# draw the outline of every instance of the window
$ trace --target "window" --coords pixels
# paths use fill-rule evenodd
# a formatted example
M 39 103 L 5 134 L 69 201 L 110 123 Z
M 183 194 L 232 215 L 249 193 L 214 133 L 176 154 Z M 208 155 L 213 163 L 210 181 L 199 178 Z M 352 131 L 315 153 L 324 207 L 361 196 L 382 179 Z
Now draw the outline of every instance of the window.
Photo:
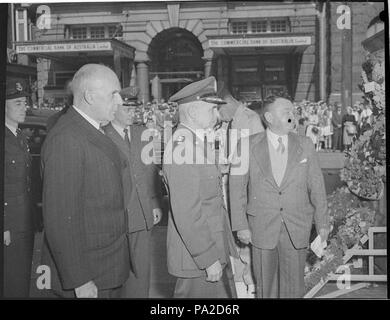
M 287 20 L 272 20 L 270 21 L 271 25 L 271 32 L 286 32 L 287 30 Z
M 122 27 L 121 25 L 113 25 L 108 27 L 108 37 L 111 38 L 115 36 L 116 37 L 121 37 L 123 36 L 123 32 Z
M 71 38 L 76 39 L 86 39 L 87 37 L 87 28 L 85 27 L 78 27 L 76 28 L 72 28 L 71 37 Z
M 248 31 L 248 25 L 246 21 L 244 22 L 233 22 L 232 25 L 232 33 L 236 34 L 240 34 L 247 33 Z
M 265 20 L 263 21 L 252 21 L 251 23 L 251 27 L 252 33 L 260 33 L 267 32 L 267 21 Z
M 28 29 L 27 10 L 25 9 L 21 10 L 17 10 L 15 13 L 16 37 L 16 41 L 27 41 L 29 40 L 28 33 Z
M 99 26 L 95 27 L 90 27 L 90 38 L 93 39 L 101 39 L 105 38 L 105 27 L 103 26 Z
M 271 33 L 275 33 L 288 32 L 290 31 L 289 22 L 288 18 L 272 18 L 266 19 L 247 21 L 232 21 L 230 24 L 230 30 L 232 34 L 248 34 Z
M 122 25 L 94 25 L 90 26 L 65 26 L 65 37 L 72 39 L 101 39 L 112 38 L 115 34 L 115 37 L 122 37 L 123 32 L 122 31 Z

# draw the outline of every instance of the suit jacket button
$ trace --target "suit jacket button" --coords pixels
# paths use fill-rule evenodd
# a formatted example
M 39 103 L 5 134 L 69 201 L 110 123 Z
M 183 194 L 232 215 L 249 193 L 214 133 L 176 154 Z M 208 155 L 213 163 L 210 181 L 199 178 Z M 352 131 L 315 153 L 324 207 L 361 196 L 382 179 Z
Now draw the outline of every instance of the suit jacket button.
M 283 208 L 280 208 L 280 211 L 283 211 Z
M 9 204 L 6 202 L 5 201 L 4 206 L 7 206 Z
M 15 164 L 15 160 L 12 160 L 11 163 L 14 164 Z
M 282 195 L 282 192 L 279 192 L 279 195 Z

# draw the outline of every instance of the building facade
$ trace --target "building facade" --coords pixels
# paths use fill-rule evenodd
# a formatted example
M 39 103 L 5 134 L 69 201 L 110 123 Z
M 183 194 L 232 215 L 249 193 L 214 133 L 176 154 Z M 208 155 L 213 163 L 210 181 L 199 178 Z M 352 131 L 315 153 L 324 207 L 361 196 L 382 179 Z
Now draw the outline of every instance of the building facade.
M 183 2 L 128 2 L 106 3 L 55 3 L 16 8 L 39 16 L 32 31 L 34 37 L 29 41 L 17 41 L 16 46 L 17 53 L 23 53 L 37 58 L 38 95 L 39 101 L 60 101 L 65 94 L 65 86 L 79 67 L 88 62 L 103 63 L 112 67 L 118 75 L 123 86 L 135 85 L 139 87 L 139 100 L 145 102 L 155 99 L 168 99 L 171 95 L 190 82 L 212 75 L 216 77 L 219 85 L 227 86 L 236 98 L 247 101 L 258 100 L 272 93 L 285 92 L 298 102 L 302 99 L 340 101 L 342 31 L 337 28 L 338 8 L 343 3 L 333 2 L 324 3 L 316 2 L 208 2 L 187 1 Z M 353 48 L 352 60 L 353 72 L 352 78 L 353 98 L 358 101 L 361 95 L 359 88 L 361 66 L 366 54 L 361 44 L 365 37 L 369 22 L 383 10 L 384 3 L 355 2 L 351 4 Z

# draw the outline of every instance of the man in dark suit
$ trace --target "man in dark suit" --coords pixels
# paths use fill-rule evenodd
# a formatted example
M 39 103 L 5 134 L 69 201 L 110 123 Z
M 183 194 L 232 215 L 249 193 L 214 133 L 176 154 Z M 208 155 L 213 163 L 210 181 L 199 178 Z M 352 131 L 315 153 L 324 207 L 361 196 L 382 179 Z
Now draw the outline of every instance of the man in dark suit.
M 304 270 L 309 239 L 313 221 L 323 241 L 327 241 L 328 231 L 328 220 L 326 196 L 323 178 L 313 144 L 309 138 L 299 136 L 292 132 L 294 124 L 292 101 L 279 97 L 270 97 L 264 103 L 264 119 L 267 124 L 267 130 L 249 138 L 248 150 L 238 150 L 242 154 L 249 155 L 249 168 L 245 174 L 235 174 L 235 164 L 231 166 L 230 189 L 232 224 L 233 231 L 238 231 L 237 236 L 243 243 L 252 243 L 252 257 L 256 286 L 256 291 L 259 298 L 296 298 L 304 296 Z
M 104 128 L 106 134 L 117 146 L 121 152 L 126 163 L 126 169 L 123 174 L 123 179 L 125 206 L 129 217 L 129 245 L 131 254 L 132 268 L 128 279 L 123 287 L 122 298 L 148 298 L 149 294 L 151 262 L 151 232 L 154 225 L 160 222 L 162 216 L 162 212 L 160 208 L 161 195 L 162 187 L 160 178 L 157 168 L 154 163 L 147 162 L 142 159 L 142 150 L 150 141 L 142 141 L 142 135 L 147 128 L 142 125 L 133 125 L 135 106 L 134 97 L 127 88 L 121 91 L 121 95 L 125 103 L 119 107 L 115 114 L 115 119 Z
M 168 272 L 177 277 L 174 298 L 227 298 L 236 297 L 231 267 L 230 256 L 237 256 L 228 216 L 223 201 L 221 179 L 221 173 L 212 156 L 214 151 L 201 133 L 208 129 L 212 129 L 216 123 L 218 114 L 217 107 L 222 101 L 216 97 L 216 84 L 214 76 L 189 84 L 169 99 L 179 104 L 180 123 L 164 152 L 164 175 L 169 191 L 171 213 L 169 217 L 167 238 Z
M 113 71 L 105 66 L 94 64 L 86 64 L 77 71 L 72 81 L 73 86 L 74 104 L 58 121 L 48 134 L 42 149 L 43 187 L 43 213 L 45 234 L 42 263 L 51 267 L 52 288 L 55 294 L 65 297 L 92 298 L 104 298 L 119 297 L 121 288 L 128 276 L 130 265 L 127 231 L 127 217 L 124 206 L 122 178 L 124 167 L 119 151 L 113 142 L 101 131 L 100 126 L 114 119 L 115 112 L 122 103 L 119 80 Z
M 337 105 L 335 110 L 332 113 L 332 117 L 331 121 L 333 126 L 333 139 L 332 143 L 333 145 L 333 149 L 341 151 L 343 148 L 343 140 L 342 119 L 341 106 Z
M 29 153 L 26 136 L 18 128 L 18 124 L 24 122 L 26 114 L 26 97 L 29 95 L 24 91 L 21 83 L 12 81 L 7 81 L 6 93 L 5 116 L 4 180 L 4 287 L 4 296 L 8 298 L 14 297 L 25 298 L 29 296 L 34 239 L 33 205 L 31 195 L 31 157 Z

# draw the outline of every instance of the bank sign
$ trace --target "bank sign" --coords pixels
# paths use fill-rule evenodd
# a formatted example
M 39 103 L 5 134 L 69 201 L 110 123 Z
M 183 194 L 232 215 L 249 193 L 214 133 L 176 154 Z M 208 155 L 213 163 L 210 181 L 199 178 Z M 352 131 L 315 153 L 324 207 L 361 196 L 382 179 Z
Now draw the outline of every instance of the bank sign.
M 90 42 L 68 43 L 62 43 L 44 44 L 22 45 L 16 45 L 16 53 L 43 53 L 66 52 L 74 52 L 93 51 L 97 51 L 112 50 L 111 42 L 107 41 L 105 42 Z
M 215 39 L 209 39 L 209 48 L 227 48 L 250 47 L 262 47 L 285 46 L 306 46 L 311 44 L 311 36 L 292 36 L 290 37 L 267 37 L 245 38 L 237 38 L 231 39 L 227 38 Z

